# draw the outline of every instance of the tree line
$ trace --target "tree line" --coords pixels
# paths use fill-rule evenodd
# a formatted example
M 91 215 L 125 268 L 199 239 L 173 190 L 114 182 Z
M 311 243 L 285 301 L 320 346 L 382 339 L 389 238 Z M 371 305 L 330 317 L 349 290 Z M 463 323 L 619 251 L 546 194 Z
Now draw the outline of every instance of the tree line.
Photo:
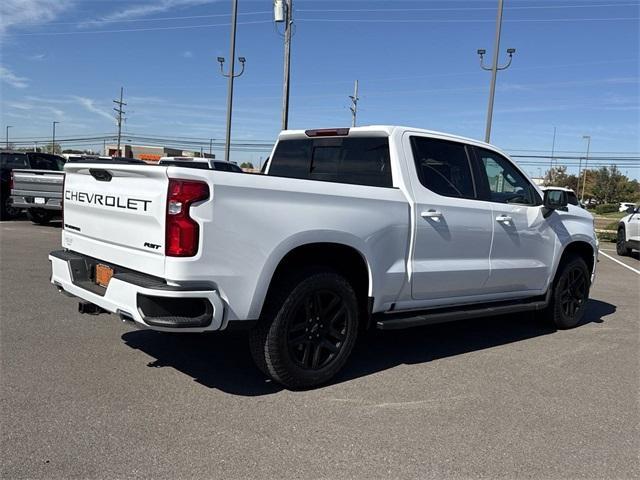
M 567 166 L 554 167 L 546 172 L 544 179 L 544 185 L 571 188 L 580 199 L 584 198 L 584 202 L 588 205 L 593 205 L 626 202 L 640 202 L 640 181 L 630 179 L 625 175 L 621 173 L 616 165 L 608 167 L 604 166 L 597 169 L 588 169 L 580 173 L 580 178 L 576 175 L 567 173 Z

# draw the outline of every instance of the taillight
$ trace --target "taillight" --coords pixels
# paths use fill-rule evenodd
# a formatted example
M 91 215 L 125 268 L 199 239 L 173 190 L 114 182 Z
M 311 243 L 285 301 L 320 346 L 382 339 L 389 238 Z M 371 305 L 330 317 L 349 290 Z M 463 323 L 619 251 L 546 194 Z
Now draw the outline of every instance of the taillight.
M 199 241 L 199 224 L 189 216 L 190 204 L 209 198 L 209 188 L 206 182 L 170 179 L 167 198 L 165 255 L 169 256 L 184 257 L 193 256 L 197 253 Z
M 14 175 L 13 171 L 10 172 L 9 189 L 9 193 L 11 193 L 11 189 L 12 191 L 14 188 Z

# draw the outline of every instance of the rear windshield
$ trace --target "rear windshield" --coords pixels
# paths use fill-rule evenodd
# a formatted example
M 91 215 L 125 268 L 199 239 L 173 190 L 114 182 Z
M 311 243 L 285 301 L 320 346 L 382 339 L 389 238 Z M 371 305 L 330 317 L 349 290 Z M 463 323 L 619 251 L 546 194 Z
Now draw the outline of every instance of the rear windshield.
M 26 155 L 22 154 L 2 153 L 0 156 L 0 167 L 3 169 L 7 168 L 12 169 L 29 168 L 29 166 Z
M 238 172 L 243 173 L 242 169 L 236 165 L 229 162 L 214 162 L 215 171 L 216 170 L 232 172 Z
M 331 137 L 327 138 L 318 138 L 283 140 L 278 143 L 269 167 L 268 175 L 285 177 L 381 187 L 392 187 L 392 179 L 388 141 L 387 137 Z

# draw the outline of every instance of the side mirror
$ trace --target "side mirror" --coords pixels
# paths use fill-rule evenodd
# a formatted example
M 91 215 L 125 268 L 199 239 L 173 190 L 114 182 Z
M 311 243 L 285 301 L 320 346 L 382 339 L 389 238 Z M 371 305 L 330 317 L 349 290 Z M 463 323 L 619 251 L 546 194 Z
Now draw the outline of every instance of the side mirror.
M 545 209 L 550 210 L 562 209 L 567 207 L 568 203 L 568 196 L 566 191 L 562 190 L 546 189 L 544 193 L 543 205 Z

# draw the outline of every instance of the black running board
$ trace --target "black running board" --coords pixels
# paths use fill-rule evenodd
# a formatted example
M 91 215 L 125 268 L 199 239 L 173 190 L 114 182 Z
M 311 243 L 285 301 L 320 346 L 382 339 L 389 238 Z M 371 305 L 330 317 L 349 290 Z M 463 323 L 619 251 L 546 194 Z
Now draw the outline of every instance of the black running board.
M 536 297 L 527 301 L 504 302 L 485 304 L 481 304 L 417 311 L 405 311 L 391 312 L 375 315 L 375 325 L 378 330 L 394 330 L 454 321 L 497 315 L 510 314 L 528 311 L 543 310 L 548 304 L 549 300 L 548 296 Z

